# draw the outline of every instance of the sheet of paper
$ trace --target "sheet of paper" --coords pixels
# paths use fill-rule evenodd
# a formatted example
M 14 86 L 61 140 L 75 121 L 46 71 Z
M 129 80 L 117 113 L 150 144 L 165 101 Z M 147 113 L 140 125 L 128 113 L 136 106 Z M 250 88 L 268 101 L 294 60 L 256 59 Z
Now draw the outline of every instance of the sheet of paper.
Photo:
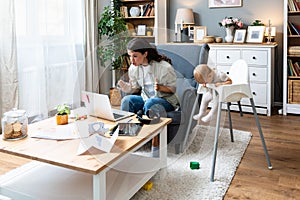
M 83 153 L 87 151 L 92 147 L 94 147 L 105 152 L 110 152 L 118 136 L 119 130 L 119 128 L 117 128 L 111 137 L 108 138 L 108 137 L 96 134 L 91 135 L 91 136 L 86 138 L 82 138 L 78 148 L 77 155 L 83 154 Z
M 73 124 L 62 125 L 56 126 L 55 131 L 41 131 L 32 133 L 30 136 L 34 138 L 48 139 L 59 140 L 78 139 L 79 137 L 78 130 L 76 124 L 72 123 Z

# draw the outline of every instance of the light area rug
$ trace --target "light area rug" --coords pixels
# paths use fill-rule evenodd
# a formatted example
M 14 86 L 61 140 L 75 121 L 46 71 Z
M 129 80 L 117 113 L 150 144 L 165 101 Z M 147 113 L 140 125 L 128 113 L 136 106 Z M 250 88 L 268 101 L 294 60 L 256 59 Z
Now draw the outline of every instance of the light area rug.
M 224 196 L 235 174 L 235 172 L 246 150 L 252 135 L 251 133 L 237 130 L 233 130 L 234 138 L 234 142 L 231 143 L 229 129 L 221 129 L 220 133 L 215 172 L 215 181 L 210 183 L 210 176 L 211 170 L 215 127 L 197 125 L 194 129 L 189 139 L 188 147 L 184 153 L 180 154 L 175 154 L 168 150 L 168 163 L 165 176 L 155 175 L 150 181 L 154 184 L 151 190 L 140 189 L 130 200 L 153 200 L 157 199 L 172 200 L 184 200 L 188 199 L 192 200 L 213 199 L 223 199 Z M 194 170 L 190 170 L 190 161 L 196 161 L 200 163 L 200 169 Z

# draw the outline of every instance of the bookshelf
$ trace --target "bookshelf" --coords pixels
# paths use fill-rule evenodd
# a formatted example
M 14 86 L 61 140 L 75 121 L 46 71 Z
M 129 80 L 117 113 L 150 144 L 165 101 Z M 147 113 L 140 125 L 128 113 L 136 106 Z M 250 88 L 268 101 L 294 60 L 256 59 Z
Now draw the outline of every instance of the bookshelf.
M 283 71 L 283 114 L 286 115 L 290 113 L 293 114 L 300 114 L 300 66 L 299 68 L 300 62 L 300 0 L 284 0 L 285 5 L 284 10 L 284 42 Z
M 121 0 L 121 6 L 120 10 L 123 14 L 129 30 L 131 34 L 131 37 L 139 37 L 147 39 L 149 42 L 157 44 L 166 43 L 167 39 L 167 0 Z M 132 16 L 130 11 L 133 6 L 139 9 L 140 13 L 138 16 Z

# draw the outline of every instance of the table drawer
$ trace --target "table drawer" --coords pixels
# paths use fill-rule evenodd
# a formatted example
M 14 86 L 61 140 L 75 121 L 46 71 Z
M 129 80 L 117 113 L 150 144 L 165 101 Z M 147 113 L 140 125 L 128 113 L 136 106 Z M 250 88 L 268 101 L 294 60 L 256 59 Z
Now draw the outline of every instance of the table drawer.
M 264 50 L 243 50 L 242 53 L 242 58 L 246 61 L 248 65 L 267 65 L 268 63 L 268 51 Z
M 220 64 L 230 64 L 230 65 L 235 61 L 239 59 L 240 59 L 240 51 L 238 50 L 217 50 L 217 63 Z
M 262 68 L 264 67 L 258 68 L 260 67 L 249 67 L 249 75 L 250 81 L 256 81 L 263 82 L 267 82 L 267 68 Z

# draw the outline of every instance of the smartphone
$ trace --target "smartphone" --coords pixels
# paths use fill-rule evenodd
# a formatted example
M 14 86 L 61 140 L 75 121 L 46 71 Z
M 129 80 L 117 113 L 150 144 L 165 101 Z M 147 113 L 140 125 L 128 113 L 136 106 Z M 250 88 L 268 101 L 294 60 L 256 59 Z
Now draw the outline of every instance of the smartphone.
M 119 124 L 115 127 L 118 127 L 119 129 L 119 136 L 137 136 L 139 133 L 143 125 L 144 124 L 138 123 L 117 123 Z

